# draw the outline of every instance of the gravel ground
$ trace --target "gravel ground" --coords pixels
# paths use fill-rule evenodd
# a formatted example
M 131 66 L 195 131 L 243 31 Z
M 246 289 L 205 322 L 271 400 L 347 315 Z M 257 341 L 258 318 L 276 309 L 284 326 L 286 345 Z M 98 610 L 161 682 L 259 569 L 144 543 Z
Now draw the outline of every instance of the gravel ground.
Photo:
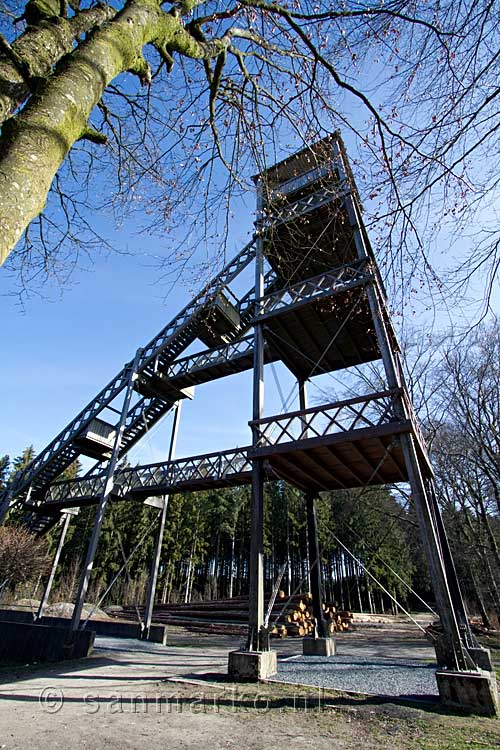
M 413 654 L 400 649 L 396 658 L 389 657 L 390 648 L 381 649 L 372 637 L 364 641 L 358 636 L 355 643 L 346 638 L 338 644 L 342 652 L 333 657 L 302 656 L 292 652 L 302 645 L 291 641 L 275 643 L 278 648 L 278 681 L 385 696 L 426 699 L 438 697 L 435 675 L 436 665 L 425 660 L 428 656 L 426 643 L 421 651 L 416 650 Z M 159 665 L 164 661 L 170 675 L 174 674 L 190 679 L 214 679 L 217 673 L 225 675 L 227 671 L 227 651 L 239 646 L 238 639 L 221 638 L 226 644 L 208 645 L 190 635 L 190 648 L 175 649 L 182 639 L 172 637 L 170 647 L 148 642 L 102 637 L 96 638 L 96 654 L 110 654 L 119 659 L 127 658 L 127 653 L 131 655 L 147 654 Z
M 422 661 L 405 661 L 394 659 L 354 657 L 338 655 L 333 657 L 300 656 L 279 660 L 277 680 L 289 683 L 297 683 L 319 687 L 388 696 L 396 696 L 421 699 L 438 696 L 435 675 L 436 665 L 423 663 Z
M 33 666 L 0 669 L 0 750 L 25 750 L 30 747 L 51 750 L 132 750 L 146 746 L 150 750 L 174 748 L 181 750 L 273 750 L 284 747 L 288 750 L 422 750 L 455 750 L 459 747 L 500 747 L 499 721 L 424 710 L 422 705 L 397 705 L 394 700 L 360 699 L 343 695 L 327 697 L 319 711 L 310 703 L 311 693 L 291 685 L 234 685 L 219 677 L 227 672 L 227 651 L 240 645 L 238 639 L 218 636 L 217 645 L 197 634 L 178 630 L 170 632 L 170 646 L 120 639 L 100 639 L 96 653 L 88 659 Z M 320 667 L 331 674 L 352 673 L 370 667 L 369 672 L 383 672 L 387 684 L 392 678 L 386 668 L 405 669 L 407 678 L 428 667 L 431 651 L 428 644 L 409 633 L 397 643 L 389 634 L 361 632 L 337 639 L 341 654 L 331 659 L 308 657 L 306 667 L 313 675 Z M 304 669 L 304 657 L 293 658 L 302 644 L 298 640 L 290 639 L 277 644 L 280 672 Z M 167 679 L 197 677 L 195 685 Z M 303 674 L 295 678 L 305 682 Z M 389 692 L 383 683 L 381 692 Z M 417 661 L 413 670 L 407 667 Z

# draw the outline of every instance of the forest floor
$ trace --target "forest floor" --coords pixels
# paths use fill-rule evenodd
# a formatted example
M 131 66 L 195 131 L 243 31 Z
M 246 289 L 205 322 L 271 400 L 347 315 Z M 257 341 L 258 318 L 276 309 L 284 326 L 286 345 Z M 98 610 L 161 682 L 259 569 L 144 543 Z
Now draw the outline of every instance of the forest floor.
M 455 750 L 500 748 L 500 721 L 444 711 L 436 702 L 413 702 L 275 683 L 256 684 L 232 684 L 225 675 L 228 651 L 239 647 L 239 639 L 227 636 L 204 636 L 171 627 L 167 647 L 135 641 L 99 639 L 95 653 L 89 659 L 56 664 L 0 669 L 0 750 L 19 750 L 29 747 L 104 750 L 146 747 L 150 750 L 162 748 L 217 750 L 227 749 L 272 750 L 303 748 L 328 749 Z M 379 656 L 390 651 L 394 659 L 427 659 L 428 647 L 413 630 L 392 632 L 386 628 L 339 635 L 339 650 L 358 646 Z M 300 640 L 289 639 L 275 644 L 282 659 L 300 651 Z

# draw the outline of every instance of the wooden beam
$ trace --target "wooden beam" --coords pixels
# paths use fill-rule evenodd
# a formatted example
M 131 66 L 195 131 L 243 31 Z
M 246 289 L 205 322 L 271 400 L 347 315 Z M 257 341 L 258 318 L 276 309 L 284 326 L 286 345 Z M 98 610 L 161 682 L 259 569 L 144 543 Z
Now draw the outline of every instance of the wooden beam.
M 338 449 L 334 448 L 336 447 L 331 445 L 325 448 L 335 459 L 342 467 L 346 472 L 350 474 L 359 485 L 359 486 L 363 486 L 364 482 L 362 479 L 340 456 Z M 347 484 L 343 486 L 347 488 Z

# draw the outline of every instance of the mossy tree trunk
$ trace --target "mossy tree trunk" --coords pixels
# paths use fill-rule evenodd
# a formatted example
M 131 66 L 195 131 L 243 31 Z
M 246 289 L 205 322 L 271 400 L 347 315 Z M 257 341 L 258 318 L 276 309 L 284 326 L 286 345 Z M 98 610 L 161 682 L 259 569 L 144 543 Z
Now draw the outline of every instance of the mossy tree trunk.
M 65 55 L 73 51 L 74 43 L 81 35 L 90 31 L 113 17 L 117 11 L 106 4 L 91 9 L 80 11 L 71 18 L 65 18 L 56 16 L 43 20 L 35 26 L 28 26 L 25 32 L 14 41 L 10 50 L 6 45 L 0 53 L 0 124 L 23 104 L 30 94 L 32 86 L 36 86 L 40 80 L 48 78 L 54 66 Z
M 144 83 L 149 79 L 149 68 L 142 54 L 145 45 L 152 44 L 170 62 L 172 52 L 199 59 L 217 55 L 227 44 L 227 40 L 205 44 L 196 40 L 185 28 L 180 13 L 165 13 L 160 6 L 160 0 L 128 0 L 123 10 L 93 33 L 73 52 L 63 58 L 55 72 L 31 97 L 21 113 L 5 122 L 2 131 L 2 153 L 0 157 L 0 263 L 3 263 L 29 224 L 44 208 L 48 192 L 55 175 L 72 146 L 79 139 L 99 140 L 102 136 L 89 128 L 88 119 L 93 109 L 100 100 L 107 85 L 121 73 L 128 71 L 136 73 Z

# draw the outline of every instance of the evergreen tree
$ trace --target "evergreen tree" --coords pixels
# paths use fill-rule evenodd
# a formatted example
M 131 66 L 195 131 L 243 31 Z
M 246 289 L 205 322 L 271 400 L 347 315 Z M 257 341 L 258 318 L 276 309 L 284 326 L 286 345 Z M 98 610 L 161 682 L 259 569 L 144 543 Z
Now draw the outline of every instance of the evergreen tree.
M 6 488 L 10 473 L 10 458 L 7 454 L 0 458 L 0 493 L 2 493 Z
M 12 481 L 16 473 L 27 466 L 32 462 L 36 455 L 32 444 L 24 449 L 22 453 L 13 460 L 12 463 L 9 477 L 9 481 Z

